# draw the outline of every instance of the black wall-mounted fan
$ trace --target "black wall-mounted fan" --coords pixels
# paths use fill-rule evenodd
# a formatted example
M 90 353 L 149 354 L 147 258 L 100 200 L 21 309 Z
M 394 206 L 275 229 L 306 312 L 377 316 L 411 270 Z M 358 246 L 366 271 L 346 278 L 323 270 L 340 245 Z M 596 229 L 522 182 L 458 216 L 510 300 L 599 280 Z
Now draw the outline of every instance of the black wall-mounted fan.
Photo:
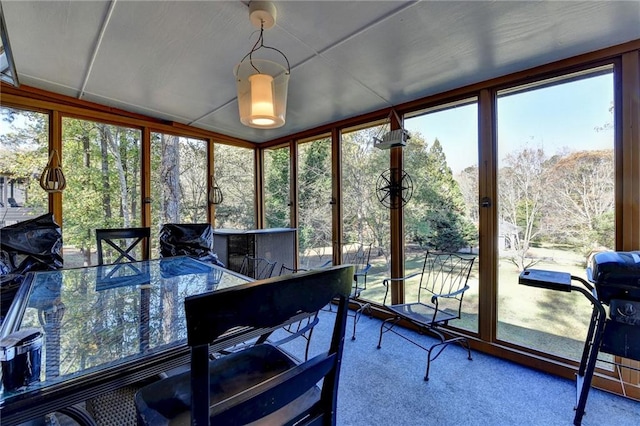
M 396 209 L 401 206 L 405 206 L 411 198 L 413 193 L 413 183 L 409 174 L 400 169 L 393 168 L 385 171 L 378 177 L 376 185 L 376 194 L 380 203 L 391 209 Z

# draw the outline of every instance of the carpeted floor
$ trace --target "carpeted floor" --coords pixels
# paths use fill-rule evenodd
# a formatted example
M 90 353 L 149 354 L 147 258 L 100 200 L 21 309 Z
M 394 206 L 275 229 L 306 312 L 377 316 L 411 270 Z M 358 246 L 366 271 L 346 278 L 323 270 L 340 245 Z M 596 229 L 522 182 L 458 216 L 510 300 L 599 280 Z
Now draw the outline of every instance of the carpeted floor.
M 381 350 L 376 348 L 381 321 L 362 316 L 357 329 L 357 341 L 346 340 L 339 390 L 338 426 L 361 425 L 392 426 L 405 425 L 491 425 L 573 425 L 576 394 L 575 382 L 550 375 L 474 351 L 472 361 L 467 360 L 466 351 L 456 345 L 449 346 L 432 364 L 428 383 L 423 380 L 426 364 L 426 352 L 392 333 L 384 334 Z M 589 393 L 583 425 L 640 425 L 640 402 L 598 390 L 593 388 Z M 333 313 L 321 312 L 321 320 L 312 337 L 311 355 L 322 339 L 328 339 Z M 304 355 L 302 342 L 300 338 L 289 349 L 299 356 Z M 412 333 L 426 344 L 434 339 Z M 351 326 L 353 320 L 350 316 L 347 327 Z

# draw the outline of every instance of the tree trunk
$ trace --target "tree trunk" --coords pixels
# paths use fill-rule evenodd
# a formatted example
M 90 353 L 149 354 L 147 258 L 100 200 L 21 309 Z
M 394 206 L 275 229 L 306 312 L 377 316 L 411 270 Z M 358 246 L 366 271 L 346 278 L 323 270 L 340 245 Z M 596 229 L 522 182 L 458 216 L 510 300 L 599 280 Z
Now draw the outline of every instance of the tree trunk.
M 176 223 L 180 221 L 180 217 L 179 210 L 180 206 L 179 202 L 180 198 L 180 173 L 179 138 L 171 135 L 162 135 L 162 145 L 161 182 L 164 211 L 161 213 L 165 223 Z

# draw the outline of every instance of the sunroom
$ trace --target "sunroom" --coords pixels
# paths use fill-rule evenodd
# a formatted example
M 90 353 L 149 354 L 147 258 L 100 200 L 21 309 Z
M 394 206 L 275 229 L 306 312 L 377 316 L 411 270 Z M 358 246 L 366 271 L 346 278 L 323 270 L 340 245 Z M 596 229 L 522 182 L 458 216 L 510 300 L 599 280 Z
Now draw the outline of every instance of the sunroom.
M 359 296 L 379 319 L 390 315 L 384 306 L 384 277 L 402 277 L 416 269 L 427 248 L 476 257 L 460 320 L 451 323 L 451 332 L 468 337 L 472 349 L 567 378 L 574 378 L 588 330 L 592 306 L 583 296 L 521 286 L 517 278 L 526 267 L 561 271 L 585 278 L 589 257 L 598 251 L 640 251 L 640 2 L 572 2 L 276 1 L 277 17 L 270 29 L 251 22 L 249 1 L 115 1 L 2 1 L 4 54 L 10 59 L 1 86 L 2 127 L 0 134 L 0 221 L 4 227 L 50 211 L 62 229 L 64 267 L 96 264 L 95 228 L 149 227 L 156 236 L 164 223 L 210 223 L 216 231 L 292 230 L 291 267 L 311 269 L 330 261 L 337 265 L 352 247 L 370 247 L 366 289 Z M 289 79 L 283 125 L 243 125 L 237 69 L 251 51 L 264 46 L 278 49 L 269 60 L 282 62 Z M 598 365 L 592 386 L 640 400 L 640 362 L 612 356 Z M 44 191 L 39 178 L 46 167 L 61 167 L 66 185 L 62 191 Z M 406 299 L 405 289 L 400 281 L 393 288 L 394 304 Z M 390 198 L 384 184 L 400 182 Z M 157 238 L 151 238 L 151 257 L 157 256 Z

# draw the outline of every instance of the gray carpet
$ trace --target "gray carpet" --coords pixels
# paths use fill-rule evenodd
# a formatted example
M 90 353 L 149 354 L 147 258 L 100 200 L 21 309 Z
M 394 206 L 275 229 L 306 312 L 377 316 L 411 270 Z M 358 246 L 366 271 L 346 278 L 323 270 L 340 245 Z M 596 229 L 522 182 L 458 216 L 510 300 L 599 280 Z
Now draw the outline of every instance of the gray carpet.
M 575 382 L 547 374 L 474 351 L 472 361 L 467 360 L 466 352 L 458 345 L 449 346 L 431 366 L 429 382 L 423 380 L 426 364 L 426 352 L 392 333 L 384 334 L 381 350 L 376 348 L 381 321 L 362 316 L 357 329 L 357 341 L 346 340 L 339 388 L 338 425 L 374 425 L 379 426 L 394 425 L 573 425 L 576 394 Z M 640 425 L 640 402 L 598 390 L 593 388 L 589 393 L 583 425 Z M 311 354 L 326 346 L 323 341 L 329 338 L 331 323 L 335 314 L 321 311 L 321 320 L 312 337 Z M 298 356 L 304 355 L 301 338 L 288 347 Z M 409 334 L 414 334 L 426 344 L 434 339 L 404 330 Z M 354 319 L 350 317 L 347 324 L 348 330 Z

